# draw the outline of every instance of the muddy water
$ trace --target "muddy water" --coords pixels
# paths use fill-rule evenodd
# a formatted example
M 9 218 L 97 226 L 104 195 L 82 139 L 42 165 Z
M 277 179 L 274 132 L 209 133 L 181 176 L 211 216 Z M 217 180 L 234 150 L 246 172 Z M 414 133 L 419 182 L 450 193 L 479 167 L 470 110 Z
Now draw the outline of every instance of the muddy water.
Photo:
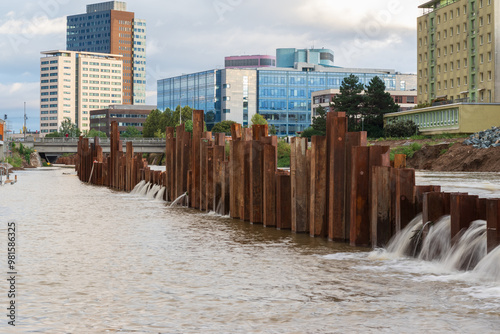
M 19 182 L 14 186 L 0 187 L 0 277 L 6 275 L 6 225 L 9 220 L 17 223 L 19 244 L 17 332 L 58 333 L 369 333 L 444 333 L 496 333 L 500 328 L 500 283 L 487 281 L 470 273 L 450 272 L 433 263 L 389 256 L 284 231 L 278 231 L 188 209 L 169 208 L 165 203 L 82 184 L 70 170 L 56 170 L 18 172 Z M 6 307 L 7 282 L 2 278 L 0 286 L 0 307 Z M 0 333 L 10 332 L 5 315 L 0 320 Z

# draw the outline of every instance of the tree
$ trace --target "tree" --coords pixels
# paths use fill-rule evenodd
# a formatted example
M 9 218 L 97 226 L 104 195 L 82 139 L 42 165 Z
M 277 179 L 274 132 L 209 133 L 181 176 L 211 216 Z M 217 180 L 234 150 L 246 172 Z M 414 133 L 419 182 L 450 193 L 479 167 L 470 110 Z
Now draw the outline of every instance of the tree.
M 269 134 L 271 135 L 275 135 L 277 134 L 277 130 L 274 124 L 272 124 L 269 130 Z
M 105 132 L 99 131 L 95 129 L 91 129 L 85 136 L 85 137 L 90 138 L 97 137 L 95 136 L 102 138 L 107 138 L 107 136 Z
M 364 88 L 362 83 L 359 82 L 359 78 L 351 73 L 351 75 L 343 79 L 340 88 L 340 93 L 336 95 L 333 99 L 332 105 L 336 111 L 345 112 L 348 119 L 348 127 L 349 131 L 361 131 L 360 118 L 361 108 L 364 98 L 361 94 Z
M 418 126 L 411 120 L 402 120 L 394 121 L 394 120 L 387 123 L 384 128 L 385 136 L 394 138 L 401 137 L 410 137 L 414 135 L 419 135 L 419 130 Z
M 151 112 L 148 116 L 143 124 L 143 137 L 148 138 L 154 137 L 155 132 L 160 128 L 160 124 L 162 112 L 160 110 L 156 109 L 151 111 Z
M 383 80 L 382 80 L 376 75 L 365 88 L 365 96 L 362 107 L 362 113 L 364 120 L 364 125 L 366 132 L 367 130 L 368 137 L 376 138 L 384 136 L 383 116 L 384 114 L 398 111 L 399 107 L 389 93 L 385 91 L 386 86 Z
M 226 135 L 230 135 L 231 133 L 231 125 L 237 123 L 235 122 L 230 120 L 226 120 L 215 124 L 211 131 L 214 133 L 225 133 Z
M 309 139 L 313 136 L 323 136 L 326 134 L 322 132 L 314 129 L 313 127 L 310 127 L 301 132 L 301 137 L 305 138 L 309 138 Z
M 312 128 L 317 131 L 323 134 L 324 136 L 326 133 L 326 114 L 327 112 L 325 108 L 321 106 L 320 105 L 317 109 L 316 107 L 316 112 L 317 116 L 313 118 L 312 123 Z
M 128 126 L 126 129 L 120 136 L 124 138 L 134 138 L 141 137 L 142 135 L 141 133 L 136 127 L 132 126 Z
M 61 125 L 58 132 L 61 136 L 66 137 L 66 135 L 69 137 L 79 137 L 81 134 L 81 132 L 76 125 L 76 124 L 71 123 L 70 119 L 65 119 L 61 124 Z
M 264 125 L 268 124 L 267 121 L 262 115 L 258 114 L 254 114 L 251 119 L 252 125 Z

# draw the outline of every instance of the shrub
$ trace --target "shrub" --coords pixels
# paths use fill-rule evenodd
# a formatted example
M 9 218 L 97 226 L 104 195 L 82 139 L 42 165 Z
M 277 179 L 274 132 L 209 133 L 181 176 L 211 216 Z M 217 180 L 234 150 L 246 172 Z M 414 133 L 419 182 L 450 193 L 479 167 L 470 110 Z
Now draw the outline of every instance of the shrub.
M 419 130 L 417 125 L 411 120 L 407 120 L 403 121 L 396 121 L 398 122 L 393 121 L 389 123 L 384 127 L 385 135 L 387 137 L 394 137 L 392 138 L 401 137 L 410 137 L 419 134 Z

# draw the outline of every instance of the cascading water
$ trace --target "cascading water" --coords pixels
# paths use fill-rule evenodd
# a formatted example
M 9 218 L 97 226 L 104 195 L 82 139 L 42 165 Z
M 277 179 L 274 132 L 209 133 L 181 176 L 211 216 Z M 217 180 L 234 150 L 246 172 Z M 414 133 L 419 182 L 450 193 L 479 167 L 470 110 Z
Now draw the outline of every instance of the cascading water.
M 157 185 L 153 185 L 149 190 L 146 195 L 147 198 L 154 199 L 159 190 L 160 190 L 161 186 Z
M 500 283 L 500 246 L 498 246 L 481 260 L 474 269 L 473 272 L 477 274 L 480 277 L 491 281 Z
M 486 221 L 479 220 L 471 223 L 470 227 L 462 234 L 456 243 L 448 252 L 445 258 L 440 261 L 447 269 L 471 270 L 486 256 L 487 252 L 486 225 Z
M 155 197 L 155 200 L 159 201 L 163 201 L 164 200 L 164 196 L 166 191 L 166 187 L 161 187 L 161 188 L 157 193 Z
M 151 183 L 147 182 L 149 183 L 147 183 L 140 189 L 141 190 L 137 192 L 138 195 L 145 196 L 149 190 L 149 189 L 151 185 Z
M 216 208 L 215 212 L 220 215 L 223 215 L 222 208 L 222 200 L 219 200 L 219 201 Z
M 131 194 L 135 194 L 139 192 L 140 192 L 141 189 L 145 186 L 146 182 L 143 180 L 139 182 L 134 188 L 131 192 Z
M 451 216 L 447 215 L 438 220 L 436 223 L 429 228 L 429 231 L 423 242 L 421 251 L 419 257 L 420 259 L 429 261 L 442 259 L 448 252 L 451 246 L 450 239 L 451 241 Z
M 414 245 L 413 239 L 423 228 L 422 216 L 423 215 L 419 214 L 399 233 L 394 236 L 389 243 L 387 247 L 387 252 L 392 253 L 399 256 L 405 256 L 413 253 L 413 249 Z
M 186 205 L 187 207 L 188 203 L 188 194 L 186 193 L 177 198 L 176 200 L 171 203 L 170 207 L 174 207 L 178 205 L 182 205 L 180 206 Z

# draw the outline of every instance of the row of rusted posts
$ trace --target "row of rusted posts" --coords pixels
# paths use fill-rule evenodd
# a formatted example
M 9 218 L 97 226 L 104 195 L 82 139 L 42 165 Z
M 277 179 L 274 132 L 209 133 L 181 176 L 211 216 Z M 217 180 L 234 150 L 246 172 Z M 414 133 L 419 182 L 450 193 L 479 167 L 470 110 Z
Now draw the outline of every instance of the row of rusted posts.
M 347 116 L 341 112 L 328 112 L 326 136 L 312 136 L 310 147 L 306 138 L 291 138 L 290 171 L 277 169 L 277 137 L 268 135 L 268 125 L 255 125 L 250 128 L 242 128 L 240 124 L 232 124 L 231 141 L 226 141 L 225 135 L 203 131 L 204 111 L 194 110 L 193 115 L 193 133 L 186 132 L 184 123 L 175 128 L 166 128 L 166 172 L 152 172 L 140 155 L 134 156 L 132 144 L 128 142 L 125 156 L 116 126 L 112 124 L 111 153 L 105 158 L 96 138 L 95 143 L 89 146 L 88 139 L 82 138 L 78 147 L 78 173 L 82 181 L 108 186 L 117 190 L 131 191 L 138 182 L 142 180 L 166 187 L 165 200 L 172 201 L 187 193 L 190 207 L 205 211 L 213 211 L 237 219 L 280 229 L 290 229 L 296 233 L 308 233 L 314 237 L 322 237 L 337 241 L 348 242 L 354 246 L 380 247 L 387 245 L 391 237 L 406 226 L 418 213 L 423 212 L 423 222 L 434 221 L 451 212 L 453 237 L 475 220 L 486 219 L 488 223 L 488 246 L 490 250 L 500 244 L 499 227 L 499 200 L 486 200 L 465 194 L 449 194 L 441 192 L 440 186 L 415 186 L 415 170 L 406 168 L 406 156 L 397 154 L 392 166 L 389 158 L 390 148 L 386 146 L 368 146 L 366 132 L 347 132 Z

